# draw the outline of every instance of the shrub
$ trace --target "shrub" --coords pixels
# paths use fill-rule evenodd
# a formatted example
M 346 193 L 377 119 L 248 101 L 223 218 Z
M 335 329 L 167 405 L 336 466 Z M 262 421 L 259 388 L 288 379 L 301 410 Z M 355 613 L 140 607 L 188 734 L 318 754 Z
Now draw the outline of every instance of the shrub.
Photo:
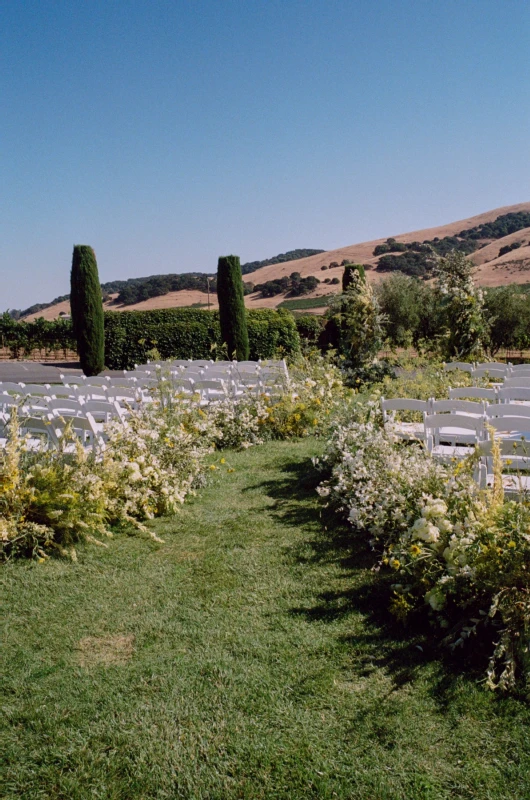
M 99 374 L 104 369 L 104 320 L 102 298 L 95 254 L 91 247 L 83 245 L 74 245 L 71 274 L 71 293 L 70 298 L 73 330 L 77 343 L 77 347 L 82 368 L 85 375 L 90 376 Z
M 335 277 L 331 279 L 330 284 L 336 285 L 340 283 L 340 279 L 337 277 Z
M 179 358 L 215 358 L 216 352 L 222 353 L 222 345 L 218 313 L 201 309 L 180 308 L 137 312 L 109 312 L 105 313 L 106 362 L 109 369 L 132 369 L 136 363 L 145 363 L 148 351 L 156 347 L 162 359 Z M 257 309 L 246 312 L 250 354 L 251 359 L 272 358 L 280 351 L 287 357 L 299 351 L 300 343 L 293 317 L 287 310 Z
M 217 291 L 219 306 L 219 313 L 221 336 L 223 342 L 226 346 L 230 358 L 234 357 L 240 360 L 247 360 L 249 356 L 249 343 L 245 310 L 242 277 L 239 256 L 233 256 L 219 257 L 217 276 Z

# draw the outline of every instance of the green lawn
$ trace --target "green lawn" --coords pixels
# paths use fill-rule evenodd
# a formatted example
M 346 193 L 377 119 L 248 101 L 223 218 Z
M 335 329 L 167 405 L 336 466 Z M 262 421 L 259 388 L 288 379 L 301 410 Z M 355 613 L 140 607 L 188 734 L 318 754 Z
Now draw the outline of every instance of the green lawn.
M 3 570 L 7 615 L 3 653 L 4 729 L 2 747 L 5 798 L 119 799 L 335 798 L 377 800 L 530 798 L 530 709 L 522 700 L 498 698 L 478 684 L 474 676 L 459 677 L 421 642 L 391 624 L 367 554 L 349 549 L 344 531 L 326 532 L 314 490 L 316 479 L 310 460 L 322 447 L 312 439 L 301 443 L 277 443 L 226 456 L 235 472 L 213 471 L 211 483 L 175 518 L 154 524 L 165 544 L 123 535 L 114 538 L 108 551 L 92 547 L 79 551 L 79 562 L 10 563 Z

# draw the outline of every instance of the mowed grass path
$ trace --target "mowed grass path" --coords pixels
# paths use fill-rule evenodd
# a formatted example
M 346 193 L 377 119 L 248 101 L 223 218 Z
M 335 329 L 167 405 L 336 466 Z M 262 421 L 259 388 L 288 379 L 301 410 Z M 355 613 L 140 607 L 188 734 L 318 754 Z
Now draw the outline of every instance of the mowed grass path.
M 471 678 L 460 678 L 404 631 L 391 625 L 366 553 L 350 551 L 342 531 L 325 532 L 310 459 L 322 446 L 310 441 L 271 444 L 226 457 L 236 472 L 214 471 L 209 485 L 174 518 L 154 524 L 165 544 L 123 535 L 116 537 L 107 551 L 92 547 L 79 551 L 79 563 L 8 564 L 3 573 L 7 618 L 2 671 L 5 728 L 2 736 L 4 798 L 120 799 L 193 798 L 208 800 L 235 798 L 350 798 L 401 800 L 459 798 L 530 798 L 530 711 L 523 701 L 498 698 Z

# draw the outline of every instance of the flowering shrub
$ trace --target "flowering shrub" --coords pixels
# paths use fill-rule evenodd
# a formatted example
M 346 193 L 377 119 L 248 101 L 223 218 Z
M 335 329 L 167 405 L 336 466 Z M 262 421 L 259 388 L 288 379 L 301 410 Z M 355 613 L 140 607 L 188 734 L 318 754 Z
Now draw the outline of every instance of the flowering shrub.
M 19 436 L 16 411 L 13 411 L 6 449 L 0 451 L 0 530 L 1 552 L 7 557 L 14 554 L 45 558 L 47 549 L 54 548 L 75 558 L 74 544 L 82 538 L 92 538 L 93 533 L 106 535 L 106 496 L 103 481 L 96 471 L 94 457 L 86 455 L 80 445 L 67 455 L 63 452 L 78 440 L 66 430 L 61 451 L 34 452 L 28 449 L 26 439 Z
M 444 641 L 454 648 L 462 646 L 466 640 L 484 631 L 494 640 L 488 671 L 488 684 L 493 688 L 512 689 L 518 680 L 530 685 L 530 508 L 527 502 L 504 502 L 499 458 L 495 459 L 495 482 L 493 490 L 480 490 L 473 479 L 474 458 L 447 467 L 436 464 L 419 444 L 395 441 L 390 429 L 383 429 L 377 408 L 372 402 L 364 415 L 336 428 L 322 463 L 330 470 L 330 477 L 321 483 L 317 492 L 346 517 L 357 534 L 366 536 L 377 553 L 377 568 L 391 570 L 396 576 L 389 610 L 404 622 L 413 611 L 426 613 L 443 633 Z

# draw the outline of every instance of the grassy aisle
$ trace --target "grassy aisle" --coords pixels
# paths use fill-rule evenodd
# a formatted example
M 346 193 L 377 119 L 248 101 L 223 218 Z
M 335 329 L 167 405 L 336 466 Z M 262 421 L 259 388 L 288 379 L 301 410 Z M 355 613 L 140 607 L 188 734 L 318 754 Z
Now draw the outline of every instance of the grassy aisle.
M 9 564 L 3 572 L 8 611 L 2 671 L 6 728 L 2 738 L 6 798 L 120 799 L 345 798 L 400 800 L 460 798 L 530 798 L 530 711 L 522 701 L 498 699 L 471 680 L 453 677 L 442 664 L 385 622 L 371 574 L 363 565 L 363 557 L 330 545 L 323 535 L 310 457 L 321 449 L 317 441 L 272 444 L 227 457 L 235 472 L 213 471 L 211 484 L 175 518 L 154 525 L 166 542 L 161 545 L 134 537 L 118 536 L 107 551 L 92 547 L 80 552 L 79 563 Z

